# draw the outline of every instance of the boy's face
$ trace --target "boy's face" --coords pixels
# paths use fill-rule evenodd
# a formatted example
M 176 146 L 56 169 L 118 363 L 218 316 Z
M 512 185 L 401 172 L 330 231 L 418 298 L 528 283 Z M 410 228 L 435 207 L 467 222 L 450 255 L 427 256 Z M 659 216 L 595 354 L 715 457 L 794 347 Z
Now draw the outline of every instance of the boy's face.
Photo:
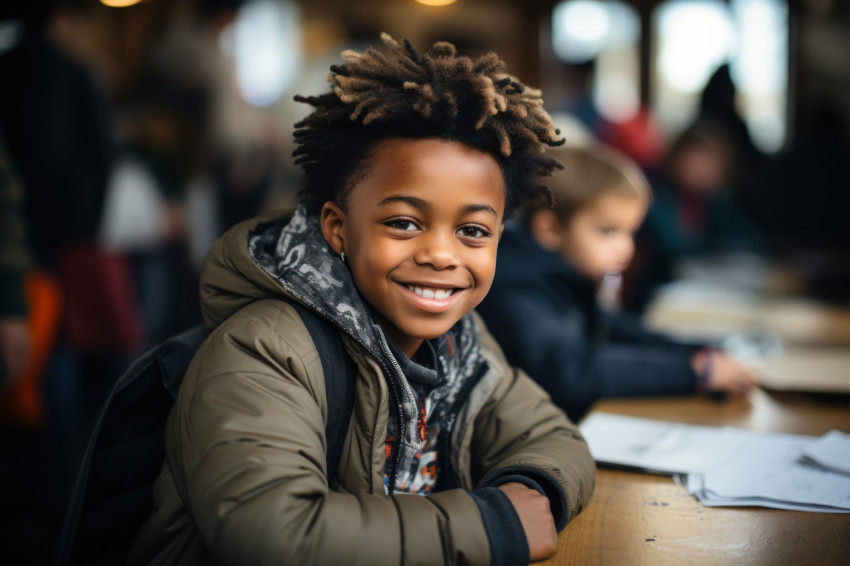
M 587 206 L 578 211 L 564 227 L 560 253 L 582 272 L 596 281 L 600 281 L 605 274 L 623 271 L 628 265 L 634 253 L 633 235 L 640 226 L 646 211 L 646 206 L 641 198 L 609 193 L 597 197 Z
M 372 153 L 365 176 L 354 185 L 346 200 L 346 211 L 342 212 L 334 203 L 327 203 L 321 215 L 326 237 L 336 251 L 343 251 L 358 289 L 372 307 L 376 321 L 393 341 L 411 357 L 424 340 L 441 336 L 484 298 L 492 283 L 505 203 L 505 185 L 499 165 L 491 155 L 456 142 L 432 139 L 419 140 L 393 139 L 379 144 Z

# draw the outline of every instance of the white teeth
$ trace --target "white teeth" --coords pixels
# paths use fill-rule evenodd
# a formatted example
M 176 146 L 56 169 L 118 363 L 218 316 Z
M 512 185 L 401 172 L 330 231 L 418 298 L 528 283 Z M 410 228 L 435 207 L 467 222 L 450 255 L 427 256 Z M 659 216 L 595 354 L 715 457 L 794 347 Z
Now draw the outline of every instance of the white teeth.
M 409 289 L 419 296 L 426 298 L 445 299 L 451 296 L 453 292 L 453 289 L 437 289 L 423 288 L 418 286 L 406 285 Z

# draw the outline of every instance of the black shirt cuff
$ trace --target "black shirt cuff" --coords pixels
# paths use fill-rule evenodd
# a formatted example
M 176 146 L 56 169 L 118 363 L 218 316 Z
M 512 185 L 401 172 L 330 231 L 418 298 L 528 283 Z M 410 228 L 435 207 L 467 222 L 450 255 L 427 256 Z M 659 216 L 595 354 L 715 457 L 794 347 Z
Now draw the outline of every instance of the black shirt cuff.
M 520 519 L 510 500 L 505 493 L 495 487 L 485 487 L 469 493 L 477 505 L 481 514 L 490 547 L 492 566 L 516 566 L 529 564 L 530 552 L 527 539 Z
M 552 477 L 541 469 L 528 466 L 509 466 L 491 471 L 479 483 L 479 487 L 497 486 L 512 481 L 517 481 L 530 487 L 547 496 L 550 502 L 550 507 L 558 533 L 564 529 L 569 517 L 568 501 L 559 483 Z

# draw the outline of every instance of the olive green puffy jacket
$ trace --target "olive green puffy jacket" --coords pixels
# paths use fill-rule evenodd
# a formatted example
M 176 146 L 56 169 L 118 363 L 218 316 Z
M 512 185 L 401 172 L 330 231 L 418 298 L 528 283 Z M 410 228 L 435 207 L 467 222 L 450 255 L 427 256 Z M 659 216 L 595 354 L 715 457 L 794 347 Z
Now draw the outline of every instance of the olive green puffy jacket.
M 250 260 L 246 241 L 252 223 L 243 223 L 218 242 L 208 256 L 201 278 L 204 314 L 211 333 L 191 363 L 166 427 L 166 462 L 154 488 L 155 510 L 133 547 L 132 562 L 142 564 L 482 564 L 490 564 L 490 549 L 481 516 L 473 499 L 467 494 L 505 466 L 531 466 L 559 482 L 567 505 L 566 520 L 578 513 L 592 494 L 595 472 L 593 461 L 577 429 L 528 376 L 510 367 L 478 317 L 483 352 L 490 369 L 474 389 L 453 431 L 451 464 L 463 488 L 426 496 L 383 494 L 384 446 L 389 415 L 387 384 L 377 362 L 347 335 L 340 335 L 357 368 L 354 408 L 335 479 L 326 479 L 325 428 L 327 408 L 323 374 L 318 353 L 298 313 L 279 298 L 283 292 L 278 283 Z

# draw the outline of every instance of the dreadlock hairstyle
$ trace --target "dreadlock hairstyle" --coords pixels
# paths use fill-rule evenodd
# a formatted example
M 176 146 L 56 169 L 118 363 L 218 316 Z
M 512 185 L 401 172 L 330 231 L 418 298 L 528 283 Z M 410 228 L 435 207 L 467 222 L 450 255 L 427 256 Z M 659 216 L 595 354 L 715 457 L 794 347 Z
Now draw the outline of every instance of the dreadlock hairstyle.
M 310 211 L 316 214 L 327 200 L 335 201 L 344 208 L 347 194 L 365 172 L 368 160 L 377 143 L 390 138 L 424 139 L 437 138 L 457 141 L 491 154 L 500 165 L 506 186 L 506 216 L 527 200 L 544 199 L 551 203 L 549 188 L 538 181 L 561 166 L 557 161 L 543 156 L 544 147 L 564 144 L 543 105 L 540 91 L 524 86 L 504 72 L 505 63 L 493 52 L 474 59 L 458 54 L 454 45 L 438 41 L 424 55 L 415 50 L 407 39 L 401 44 L 386 34 L 381 34 L 386 49 L 381 50 L 371 47 L 362 52 L 348 50 L 341 53 L 345 63 L 331 66 L 328 81 L 332 83 L 332 92 L 318 96 L 296 96 L 294 100 L 312 105 L 316 110 L 295 125 L 296 162 L 306 173 L 305 184 L 299 195 Z

